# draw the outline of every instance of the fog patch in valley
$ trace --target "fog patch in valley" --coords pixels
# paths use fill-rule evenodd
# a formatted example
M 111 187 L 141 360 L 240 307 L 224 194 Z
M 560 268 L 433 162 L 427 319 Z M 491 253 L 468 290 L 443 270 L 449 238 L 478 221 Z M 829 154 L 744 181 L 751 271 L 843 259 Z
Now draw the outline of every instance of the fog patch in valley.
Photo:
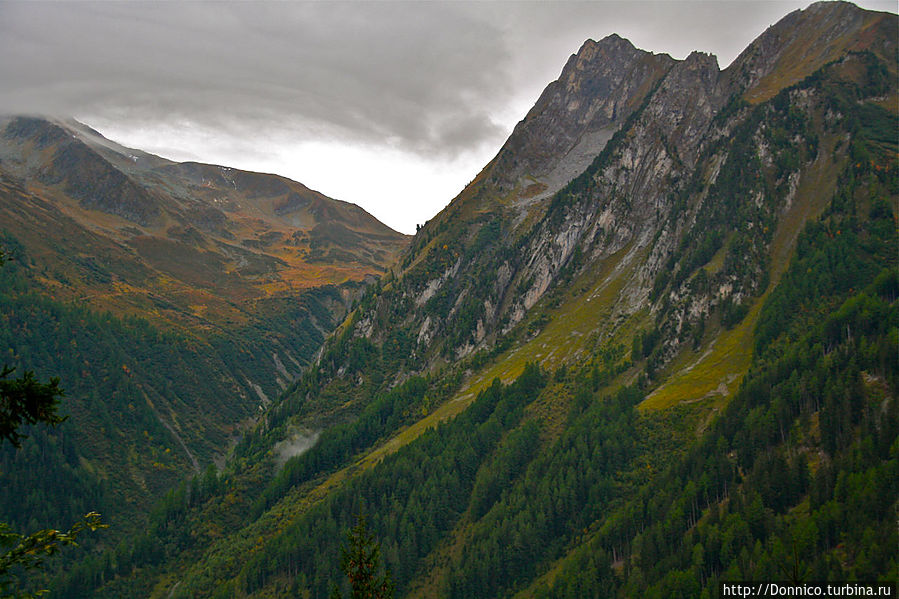
M 298 456 L 304 453 L 313 447 L 316 443 L 320 435 L 320 431 L 314 431 L 307 429 L 290 427 L 287 438 L 277 443 L 273 448 L 275 456 L 276 469 L 280 469 L 290 458 Z

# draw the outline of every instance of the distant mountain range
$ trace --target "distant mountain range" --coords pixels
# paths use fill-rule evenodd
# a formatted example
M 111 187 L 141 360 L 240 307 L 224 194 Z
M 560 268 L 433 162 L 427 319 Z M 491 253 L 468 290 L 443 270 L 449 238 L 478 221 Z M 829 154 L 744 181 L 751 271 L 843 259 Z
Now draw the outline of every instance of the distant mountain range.
M 207 322 L 246 318 L 247 307 L 255 300 L 279 296 L 289 292 L 382 274 L 406 242 L 406 237 L 388 228 L 357 206 L 334 200 L 286 178 L 197 163 L 175 163 L 140 151 L 122 147 L 78 122 L 16 117 L 1 121 L 0 171 L 5 233 L 15 232 L 21 243 L 50 264 L 55 253 L 57 263 L 90 262 L 87 272 L 68 272 L 66 284 L 50 273 L 45 282 L 60 299 L 91 298 L 91 303 L 121 312 L 127 305 L 147 315 L 152 295 L 163 296 L 174 305 L 158 315 L 181 324 L 202 325 Z

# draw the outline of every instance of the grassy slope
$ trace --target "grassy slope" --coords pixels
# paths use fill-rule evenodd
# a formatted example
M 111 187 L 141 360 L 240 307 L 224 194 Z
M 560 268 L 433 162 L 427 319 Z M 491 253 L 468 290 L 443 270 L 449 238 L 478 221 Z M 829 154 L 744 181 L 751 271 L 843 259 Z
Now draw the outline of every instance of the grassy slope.
M 824 209 L 830 198 L 827 193 L 834 188 L 836 175 L 845 163 L 845 156 L 836 161 L 832 160 L 835 138 L 819 151 L 819 158 L 802 177 L 794 200 L 782 216 L 770 248 L 771 266 L 770 282 L 766 291 L 754 301 L 746 316 L 739 324 L 715 337 L 697 352 L 686 350 L 667 368 L 670 378 L 649 394 L 639 407 L 644 410 L 664 409 L 681 402 L 690 402 L 713 396 L 725 399 L 737 389 L 751 362 L 752 334 L 762 306 L 773 288 L 777 285 L 790 260 L 799 233 L 806 222 L 818 216 Z

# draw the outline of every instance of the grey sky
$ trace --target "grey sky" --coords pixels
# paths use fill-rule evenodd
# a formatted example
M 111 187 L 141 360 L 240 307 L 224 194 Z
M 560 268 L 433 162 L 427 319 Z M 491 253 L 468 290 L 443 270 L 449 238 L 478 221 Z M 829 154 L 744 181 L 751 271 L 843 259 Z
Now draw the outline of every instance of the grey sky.
M 179 160 L 193 159 L 285 174 L 336 198 L 358 203 L 391 226 L 408 232 L 438 212 L 493 155 L 516 123 L 584 40 L 619 33 L 641 48 L 682 58 L 694 49 L 716 53 L 722 68 L 771 23 L 808 3 L 787 1 L 715 2 L 256 2 L 0 2 L 0 112 L 74 115 L 117 141 Z M 895 2 L 860 2 L 866 8 L 895 11 Z

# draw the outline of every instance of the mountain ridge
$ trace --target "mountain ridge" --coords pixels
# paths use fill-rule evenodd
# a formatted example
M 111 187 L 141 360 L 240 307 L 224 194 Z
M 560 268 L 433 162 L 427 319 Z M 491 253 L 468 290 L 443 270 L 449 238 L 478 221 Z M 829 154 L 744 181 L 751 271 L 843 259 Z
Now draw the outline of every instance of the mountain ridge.
M 755 61 L 760 64 L 755 68 L 761 74 L 775 66 L 757 58 L 752 51 L 747 51 L 727 69 L 720 71 L 713 57 L 703 57 L 703 53 L 693 53 L 683 61 L 672 61 L 671 67 L 660 80 L 663 87 L 658 96 L 654 96 L 646 110 L 659 116 L 666 114 L 675 121 L 656 120 L 652 126 L 668 128 L 652 133 L 656 147 L 652 151 L 656 157 L 654 166 L 648 166 L 653 161 L 644 161 L 644 169 L 658 180 L 666 176 L 678 176 L 675 171 L 684 169 L 677 162 L 685 158 L 689 164 L 690 156 L 701 149 L 696 137 L 712 124 L 712 117 L 729 103 L 734 107 L 741 99 L 737 96 L 752 92 L 754 83 L 740 83 L 732 73 L 747 69 Z M 497 167 L 500 157 L 510 146 L 518 133 L 514 132 L 498 156 L 460 197 L 446 209 L 446 217 L 439 215 L 433 219 L 436 227 L 447 227 L 441 220 L 453 218 L 456 213 L 487 212 L 497 206 L 511 204 L 518 207 L 514 217 L 516 223 L 527 222 L 545 209 L 520 198 L 533 192 L 510 192 L 507 187 L 493 188 L 489 179 L 489 170 Z M 825 30 L 821 35 L 828 36 L 831 31 L 843 29 L 843 13 L 850 10 L 855 15 L 867 15 L 855 19 L 857 26 L 844 33 L 842 39 L 851 38 L 862 25 L 884 23 L 885 13 L 868 13 L 848 5 L 836 3 L 789 16 L 789 22 L 799 21 L 798 25 L 804 24 L 806 32 L 788 40 L 775 40 L 777 30 L 774 26 L 762 34 L 749 48 L 772 39 L 771 44 L 781 43 L 791 47 L 796 39 L 814 39 L 813 33 L 823 26 Z M 624 189 L 635 197 L 654 198 L 632 221 L 636 223 L 654 218 L 654 213 L 665 206 L 664 195 L 658 188 L 639 191 L 633 185 L 653 185 L 648 177 L 631 177 L 627 182 L 618 174 L 610 172 L 607 196 L 615 195 L 614 189 Z M 692 74 L 707 77 L 704 87 L 681 86 L 683 90 L 706 89 L 704 96 L 693 98 L 695 105 L 675 96 L 678 85 L 677 79 Z M 562 251 L 554 267 L 552 259 L 535 268 L 543 274 L 536 274 L 538 284 L 531 293 L 531 298 L 540 297 L 549 272 L 557 271 L 571 253 L 570 247 Z M 613 244 L 610 254 L 620 249 L 624 240 L 624 230 L 621 220 L 615 218 L 615 205 L 608 205 L 600 218 L 605 225 L 614 224 L 619 241 Z M 533 189 L 543 187 L 538 178 L 528 184 L 518 183 L 518 188 Z M 611 140 L 602 139 L 593 158 L 601 154 Z M 558 86 L 558 82 L 549 85 L 541 96 L 543 98 Z M 512 321 L 524 314 L 525 309 L 513 309 Z M 821 61 L 816 57 L 807 68 L 820 67 Z M 559 149 L 558 155 L 567 155 L 571 148 L 567 147 Z M 617 48 L 622 43 L 614 38 L 606 38 Z M 545 204 L 549 196 L 542 193 L 536 196 Z M 577 55 L 573 55 L 566 68 L 577 62 Z M 782 87 L 788 87 L 796 78 L 783 81 Z M 492 203 L 481 205 L 484 197 L 490 197 Z M 421 258 L 406 256 L 407 264 Z M 541 255 L 540 251 L 533 250 L 528 255 Z M 422 242 L 413 242 L 413 252 Z M 557 112 L 557 120 L 563 120 L 562 112 Z M 432 231 L 426 225 L 424 232 L 426 236 Z M 666 160 L 672 162 L 673 169 L 665 164 Z M 885 44 L 889 45 L 890 36 L 887 34 Z M 668 93 L 669 99 L 665 100 L 662 95 Z M 524 124 L 515 128 L 520 132 Z M 573 177 L 565 185 L 573 184 Z M 682 107 L 672 110 L 671 106 Z M 627 228 L 636 226 L 628 223 Z
M 30 192 L 51 201 L 75 224 L 135 253 L 135 259 L 183 288 L 183 294 L 200 293 L 206 301 L 214 301 L 209 292 L 238 301 L 281 294 L 288 290 L 362 279 L 383 272 L 392 255 L 405 244 L 405 236 L 394 232 L 356 206 L 333 200 L 285 178 L 196 163 L 179 164 L 120 146 L 87 129 L 66 128 L 62 121 L 19 118 L 7 120 L 4 131 L 9 144 L 1 157 L 6 180 L 26 182 Z M 166 257 L 177 249 L 216 274 L 216 285 L 191 275 Z M 130 280 L 126 271 L 113 275 L 122 279 L 122 285 L 136 292 L 147 280 Z M 190 307 L 184 306 L 181 314 L 169 313 L 176 318 L 189 318 Z

